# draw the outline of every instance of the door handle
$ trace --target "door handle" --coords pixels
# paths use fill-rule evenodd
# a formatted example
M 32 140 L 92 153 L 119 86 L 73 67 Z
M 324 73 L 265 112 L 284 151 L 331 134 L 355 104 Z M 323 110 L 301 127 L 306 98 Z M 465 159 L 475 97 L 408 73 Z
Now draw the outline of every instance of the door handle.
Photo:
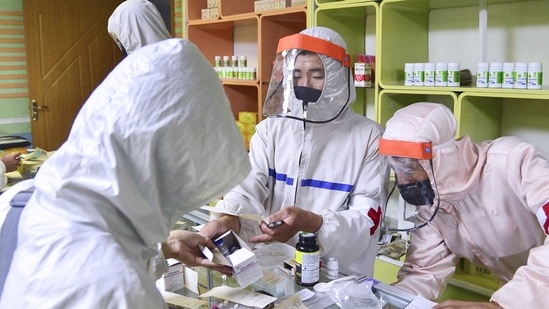
M 37 121 L 38 119 L 38 112 L 47 110 L 49 108 L 45 105 L 40 105 L 40 107 L 35 99 L 34 98 L 31 102 L 31 106 L 32 118 L 33 121 Z

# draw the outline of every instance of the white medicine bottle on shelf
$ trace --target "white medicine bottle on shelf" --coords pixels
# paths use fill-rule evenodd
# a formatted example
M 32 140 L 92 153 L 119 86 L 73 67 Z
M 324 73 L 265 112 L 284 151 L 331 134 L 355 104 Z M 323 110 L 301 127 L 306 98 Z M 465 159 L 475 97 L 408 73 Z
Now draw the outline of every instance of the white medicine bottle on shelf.
M 542 67 L 542 63 L 536 62 L 532 63 L 528 63 L 527 72 L 527 89 L 541 89 L 542 87 L 542 74 L 543 76 Z
M 424 68 L 424 63 L 414 63 L 414 86 L 423 86 L 424 84 L 425 73 Z
M 479 63 L 478 62 L 477 68 L 476 79 L 477 77 L 476 83 L 476 87 L 481 88 L 486 88 L 488 87 L 489 69 L 489 63 L 483 62 Z
M 489 65 L 489 78 L 488 87 L 491 88 L 501 88 L 502 86 L 503 74 L 503 64 L 499 62 L 491 62 Z
M 424 86 L 434 86 L 435 84 L 435 63 L 425 63 L 424 66 L 425 77 L 424 80 Z
M 448 63 L 448 86 L 453 87 L 459 87 L 461 82 L 460 77 L 460 64 L 458 63 Z
M 407 86 L 413 86 L 414 84 L 414 63 L 405 63 L 404 74 L 404 85 Z
M 442 86 L 444 87 L 448 85 L 448 67 L 447 63 L 440 63 L 440 62 L 435 64 L 435 86 Z
M 514 83 L 514 88 L 519 89 L 526 89 L 527 87 L 527 63 L 519 62 L 521 63 L 515 63 L 514 76 L 515 74 Z
M 510 62 L 505 62 L 502 67 L 503 71 L 503 75 L 502 88 L 506 88 L 510 89 L 514 87 L 514 63 Z

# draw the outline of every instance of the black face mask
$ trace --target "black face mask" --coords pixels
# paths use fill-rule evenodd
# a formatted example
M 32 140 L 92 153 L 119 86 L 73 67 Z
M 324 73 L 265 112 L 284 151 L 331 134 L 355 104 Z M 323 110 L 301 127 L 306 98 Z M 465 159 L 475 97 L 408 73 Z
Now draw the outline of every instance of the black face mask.
M 428 179 L 414 183 L 410 183 L 402 185 L 398 184 L 398 188 L 403 199 L 409 204 L 417 206 L 428 205 L 434 205 L 434 200 L 435 194 L 433 189 Z
M 300 86 L 295 86 L 294 89 L 295 95 L 297 99 L 302 100 L 304 104 L 305 104 L 318 101 L 321 95 L 322 91 L 312 88 Z

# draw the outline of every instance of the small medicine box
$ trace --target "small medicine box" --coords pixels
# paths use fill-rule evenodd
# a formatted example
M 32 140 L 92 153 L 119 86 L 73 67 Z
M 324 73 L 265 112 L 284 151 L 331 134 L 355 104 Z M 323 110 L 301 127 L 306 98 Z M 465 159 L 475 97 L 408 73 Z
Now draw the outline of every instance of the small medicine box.
M 206 247 L 203 250 L 204 255 L 213 262 L 229 266 L 233 268 L 233 278 L 235 278 L 241 287 L 246 287 L 255 282 L 263 277 L 263 273 L 261 268 L 255 255 L 241 238 L 232 231 L 229 231 L 214 240 L 214 243 L 217 247 L 213 252 Z

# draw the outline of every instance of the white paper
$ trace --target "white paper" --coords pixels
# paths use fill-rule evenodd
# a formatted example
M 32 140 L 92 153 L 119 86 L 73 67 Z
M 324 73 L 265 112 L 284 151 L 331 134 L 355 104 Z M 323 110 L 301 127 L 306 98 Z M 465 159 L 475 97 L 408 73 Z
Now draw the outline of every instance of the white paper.
M 272 268 L 278 265 L 282 265 L 285 260 L 292 259 L 295 257 L 295 248 L 287 244 L 278 242 L 274 242 L 263 246 L 257 246 L 254 252 L 261 266 L 269 268 Z
M 294 294 L 293 296 L 285 300 L 281 303 L 275 306 L 275 309 L 307 309 L 307 308 L 303 303 L 301 299 L 299 294 Z
M 163 297 L 165 302 L 170 305 L 174 305 L 179 306 L 185 308 L 198 308 L 204 305 L 206 305 L 209 303 L 206 301 L 200 300 L 165 291 L 161 291 Z
M 218 208 L 210 206 L 201 206 L 200 208 L 207 211 L 225 214 L 236 216 L 245 219 L 247 219 L 259 222 L 265 221 L 266 222 L 263 217 L 257 214 L 239 214 L 232 212 L 224 210 L 222 210 Z
M 434 307 L 434 306 L 438 304 L 429 300 L 425 298 L 420 295 L 418 295 L 404 308 L 407 309 L 430 309 Z
M 241 288 L 234 288 L 226 286 L 218 286 L 220 287 L 215 287 L 209 291 L 199 296 L 202 297 L 213 297 L 226 300 L 247 306 L 256 307 L 262 308 L 277 300 L 277 298 L 263 294 L 258 293 L 248 290 Z
M 197 294 L 199 294 L 198 285 L 198 272 L 188 267 L 184 267 L 184 287 Z
M 300 297 L 301 301 L 305 301 L 309 299 L 315 295 L 315 293 L 308 289 L 302 289 L 297 293 Z

